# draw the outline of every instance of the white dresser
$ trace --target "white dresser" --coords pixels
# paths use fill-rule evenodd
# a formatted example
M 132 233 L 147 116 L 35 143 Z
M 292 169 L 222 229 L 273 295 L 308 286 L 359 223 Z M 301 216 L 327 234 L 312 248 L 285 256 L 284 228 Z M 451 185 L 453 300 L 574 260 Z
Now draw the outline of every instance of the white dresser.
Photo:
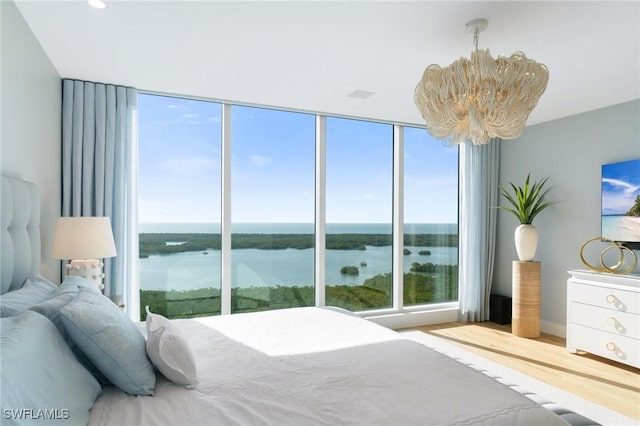
M 618 275 L 579 270 L 569 271 L 570 277 L 567 283 L 567 335 L 566 342 L 567 350 L 572 353 L 581 350 L 640 368 L 640 275 Z

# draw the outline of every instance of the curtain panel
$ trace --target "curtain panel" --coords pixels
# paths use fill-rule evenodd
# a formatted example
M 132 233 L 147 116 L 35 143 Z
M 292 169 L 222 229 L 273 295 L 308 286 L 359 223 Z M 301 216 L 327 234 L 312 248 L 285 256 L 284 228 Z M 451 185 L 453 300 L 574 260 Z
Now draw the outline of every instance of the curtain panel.
M 133 259 L 137 259 L 137 201 L 137 171 L 135 165 L 137 158 L 137 90 L 133 88 L 83 81 L 63 79 L 62 132 L 62 216 L 110 216 L 117 254 L 115 258 L 105 259 L 105 285 L 104 294 L 116 302 L 124 302 L 129 310 L 137 308 L 137 301 L 127 294 L 127 287 L 136 273 Z
M 461 172 L 459 182 L 460 190 L 459 245 L 459 320 L 463 322 L 485 321 L 489 319 L 489 305 L 495 253 L 496 225 L 499 188 L 498 189 L 500 139 L 492 139 L 487 145 L 474 145 L 469 141 L 461 144 L 460 153 Z

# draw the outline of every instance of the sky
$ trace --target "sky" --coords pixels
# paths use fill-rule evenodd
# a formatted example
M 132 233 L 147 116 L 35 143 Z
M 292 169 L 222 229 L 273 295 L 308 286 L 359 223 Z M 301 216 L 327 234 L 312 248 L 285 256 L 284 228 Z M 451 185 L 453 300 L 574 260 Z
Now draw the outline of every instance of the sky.
M 624 214 L 633 206 L 635 198 L 640 195 L 640 159 L 602 165 L 602 215 Z
M 146 94 L 140 94 L 138 101 L 139 125 L 139 219 L 141 223 L 161 223 L 168 222 L 193 223 L 220 222 L 221 174 L 221 105 L 213 102 Z M 309 114 L 233 105 L 232 112 L 231 214 L 233 223 L 313 223 L 315 214 L 315 115 Z M 392 195 L 393 127 L 387 124 L 333 117 L 328 117 L 326 127 L 326 215 L 328 223 L 390 223 L 392 219 Z M 405 132 L 405 223 L 457 223 L 457 178 L 458 150 L 431 139 L 424 129 L 406 127 Z

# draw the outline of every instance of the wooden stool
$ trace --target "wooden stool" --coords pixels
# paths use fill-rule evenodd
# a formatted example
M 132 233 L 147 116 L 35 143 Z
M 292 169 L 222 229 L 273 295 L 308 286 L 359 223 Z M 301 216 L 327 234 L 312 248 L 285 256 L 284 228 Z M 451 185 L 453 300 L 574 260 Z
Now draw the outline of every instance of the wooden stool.
M 512 278 L 512 334 L 520 337 L 531 338 L 536 338 L 540 337 L 540 288 L 541 266 L 541 262 L 533 262 L 513 261 Z

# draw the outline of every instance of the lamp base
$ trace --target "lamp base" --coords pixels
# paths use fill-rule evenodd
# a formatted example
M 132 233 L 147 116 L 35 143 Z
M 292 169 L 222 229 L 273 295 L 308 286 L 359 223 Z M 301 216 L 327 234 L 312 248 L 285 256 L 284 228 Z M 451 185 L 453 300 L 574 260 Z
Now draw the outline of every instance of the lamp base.
M 104 289 L 104 285 L 101 280 L 106 276 L 102 271 L 104 264 L 97 259 L 84 259 L 80 260 L 71 260 L 66 266 L 69 276 L 79 276 L 94 282 L 100 290 Z

